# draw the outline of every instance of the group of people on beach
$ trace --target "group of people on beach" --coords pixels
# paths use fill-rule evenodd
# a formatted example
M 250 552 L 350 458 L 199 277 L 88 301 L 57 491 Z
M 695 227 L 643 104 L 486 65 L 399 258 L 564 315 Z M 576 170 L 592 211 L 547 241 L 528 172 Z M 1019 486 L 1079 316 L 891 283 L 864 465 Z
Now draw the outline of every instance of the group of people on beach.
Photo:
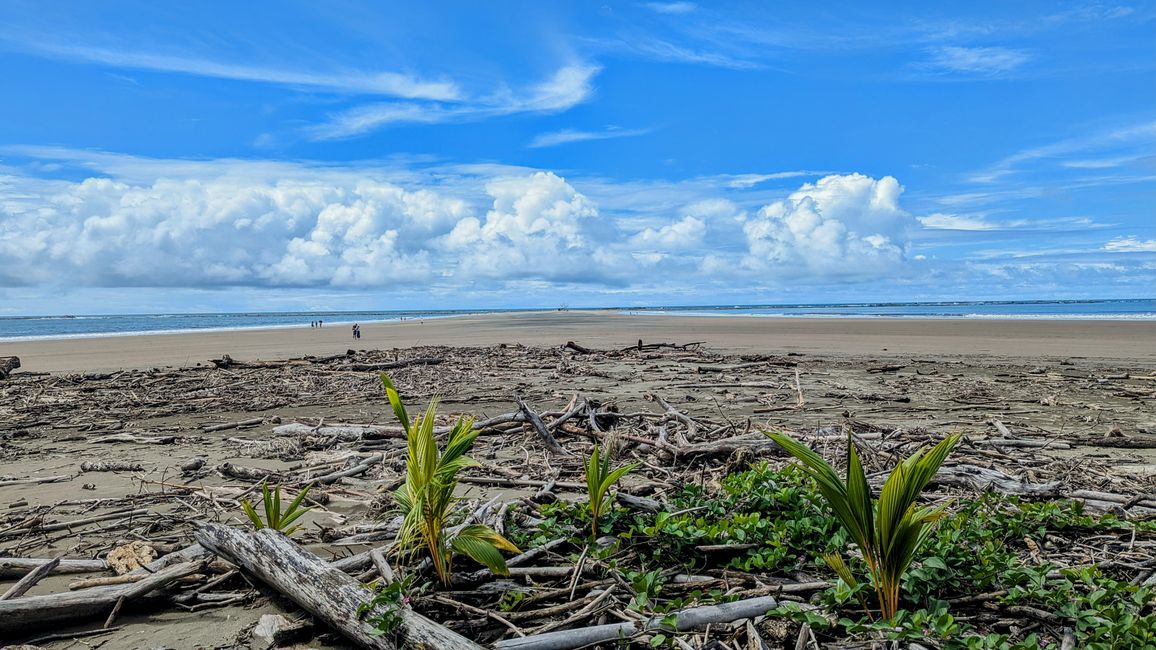
M 311 328 L 318 328 L 322 326 L 323 322 L 324 321 L 318 320 L 314 321 L 311 321 Z
M 361 338 L 361 332 L 359 324 L 354 323 L 352 327 L 352 333 L 355 340 Z

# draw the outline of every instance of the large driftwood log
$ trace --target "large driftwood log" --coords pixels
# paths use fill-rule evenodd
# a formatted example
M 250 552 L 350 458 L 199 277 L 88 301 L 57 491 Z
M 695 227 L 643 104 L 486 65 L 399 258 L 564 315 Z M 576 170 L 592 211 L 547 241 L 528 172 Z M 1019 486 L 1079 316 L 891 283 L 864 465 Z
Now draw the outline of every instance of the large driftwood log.
M 541 418 L 536 412 L 532 410 L 520 396 L 515 395 L 515 400 L 521 412 L 527 419 L 538 434 L 547 448 L 552 452 L 561 455 L 573 455 L 559 444 Z
M 368 625 L 358 618 L 356 612 L 360 605 L 371 600 L 373 593 L 349 576 L 294 543 L 278 532 L 267 529 L 252 533 L 242 532 L 219 524 L 205 523 L 199 526 L 195 536 L 201 545 L 272 587 L 362 647 L 385 650 L 407 649 L 412 650 L 435 648 L 442 650 L 481 650 L 481 646 L 406 608 L 399 609 L 403 622 L 396 635 L 398 644 L 389 636 L 372 636 Z
M 1058 496 L 1061 485 L 1059 481 L 1044 483 L 1029 483 L 1007 475 L 997 470 L 966 464 L 958 464 L 941 467 L 930 481 L 935 484 L 969 487 L 978 491 L 995 491 L 1003 494 L 1041 498 Z
M 28 596 L 0 602 L 0 638 L 7 638 L 16 633 L 65 621 L 74 621 L 95 616 L 107 616 L 121 599 L 127 602 L 144 596 L 181 578 L 203 570 L 204 562 L 192 561 L 169 567 L 135 583 L 44 595 Z
M 9 357 L 0 357 L 0 379 L 7 379 L 13 370 L 20 368 L 21 364 L 19 358 L 15 356 L 11 356 Z
M 777 607 L 779 602 L 773 597 L 765 596 L 733 602 L 692 608 L 676 612 L 674 627 L 663 624 L 663 617 L 654 617 L 644 622 L 627 622 L 572 629 L 518 638 L 504 639 L 494 644 L 495 650 L 569 650 L 599 643 L 609 642 L 631 637 L 640 632 L 649 630 L 658 631 L 687 631 L 708 625 L 724 623 L 764 615 L 768 611 Z

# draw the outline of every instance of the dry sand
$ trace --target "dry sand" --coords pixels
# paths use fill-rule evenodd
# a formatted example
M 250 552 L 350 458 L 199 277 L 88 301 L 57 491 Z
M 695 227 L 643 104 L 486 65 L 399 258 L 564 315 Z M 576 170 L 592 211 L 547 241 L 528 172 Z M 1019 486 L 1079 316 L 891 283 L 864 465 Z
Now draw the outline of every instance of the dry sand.
M 328 325 L 319 330 L 308 327 L 218 332 L 142 335 L 0 343 L 0 356 L 19 356 L 26 372 L 70 372 L 192 365 L 226 354 L 238 359 L 273 359 L 342 353 L 349 348 L 403 348 L 424 345 L 480 346 L 519 343 L 531 346 L 556 346 L 571 340 L 592 348 L 618 348 L 634 344 L 637 340 L 678 342 L 703 341 L 718 352 L 811 353 L 886 356 L 926 355 L 943 356 L 980 355 L 1012 359 L 1085 357 L 1156 364 L 1156 323 L 1123 321 L 820 319 L 638 315 L 620 312 L 529 312 L 362 325 L 363 339 L 354 342 L 348 326 Z

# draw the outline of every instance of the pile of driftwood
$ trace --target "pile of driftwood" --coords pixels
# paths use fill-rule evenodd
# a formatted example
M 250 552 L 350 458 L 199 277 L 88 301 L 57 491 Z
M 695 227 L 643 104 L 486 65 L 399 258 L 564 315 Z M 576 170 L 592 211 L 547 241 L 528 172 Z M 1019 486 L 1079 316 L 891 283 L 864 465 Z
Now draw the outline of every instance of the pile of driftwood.
M 203 424 L 199 434 L 221 436 L 236 457 L 276 458 L 293 464 L 275 470 L 232 459 L 217 463 L 200 456 L 181 461 L 169 475 L 146 474 L 132 461 L 92 460 L 82 472 L 131 472 L 141 489 L 130 497 L 43 504 L 14 503 L 0 516 L 1 579 L 21 578 L 0 599 L 0 638 L 46 636 L 29 625 L 98 624 L 67 634 L 108 633 L 126 609 L 166 607 L 191 611 L 234 605 L 277 594 L 364 647 L 420 647 L 573 648 L 625 638 L 641 642 L 675 624 L 685 647 L 769 647 L 786 642 L 787 629 L 761 615 L 785 599 L 803 602 L 828 584 L 811 576 L 762 575 L 715 568 L 688 574 L 672 569 L 668 584 L 672 590 L 722 590 L 734 604 L 691 606 L 671 620 L 627 606 L 638 595 L 623 575 L 572 540 L 555 539 L 510 560 L 511 577 L 499 579 L 480 569 L 461 573 L 451 588 L 415 596 L 400 637 L 370 637 L 354 612 L 372 594 L 363 584 L 401 572 L 389 552 L 398 521 L 389 515 L 358 519 L 325 510 L 330 499 L 358 500 L 380 512 L 391 508 L 387 494 L 401 482 L 405 444 L 401 427 L 375 419 L 359 422 L 300 417 L 284 420 L 268 414 Z M 738 389 L 759 395 L 748 407 L 793 421 L 792 434 L 837 459 L 850 432 L 874 480 L 879 482 L 896 459 L 940 438 L 949 428 L 869 422 L 863 417 L 883 402 L 917 410 L 916 385 L 937 375 L 898 375 L 904 364 L 862 363 L 854 369 L 875 387 L 869 391 L 827 382 L 792 356 L 721 357 L 692 345 L 663 344 L 600 352 L 571 343 L 551 351 L 512 347 L 357 352 L 333 357 L 245 363 L 225 356 L 202 368 L 47 377 L 7 385 L 9 431 L 80 430 L 91 444 L 172 445 L 174 434 L 153 426 L 146 433 L 126 424 L 139 417 L 161 417 L 210 405 L 219 412 L 253 413 L 255 402 L 302 406 L 380 394 L 376 371 L 389 370 L 411 403 L 440 392 L 456 403 L 469 402 L 484 375 L 494 375 L 507 386 L 503 410 L 479 417 L 474 426 L 483 433 L 473 454 L 481 463 L 462 482 L 489 491 L 469 506 L 470 517 L 498 528 L 534 528 L 540 503 L 584 498 L 581 459 L 595 442 L 613 447 L 621 460 L 642 463 L 618 497 L 620 507 L 657 511 L 689 479 L 707 486 L 758 458 L 788 462 L 755 421 L 722 407 Z M 993 491 L 1035 498 L 1082 500 L 1089 510 L 1139 518 L 1156 514 L 1151 479 L 1115 474 L 1106 460 L 1064 456 L 1092 432 L 1063 437 L 1041 426 L 1005 423 L 1029 398 L 994 394 L 980 379 L 956 385 L 945 401 L 986 413 L 936 477 L 929 500 Z M 1112 563 L 1137 581 L 1151 580 L 1156 564 L 1156 540 L 1143 536 L 1103 535 L 1094 540 L 1053 540 L 1024 561 L 1070 566 Z M 263 480 L 296 489 L 314 483 L 311 505 L 335 524 L 308 527 L 296 543 L 270 532 L 249 533 L 238 511 L 239 499 L 253 496 Z M 568 377 L 625 385 L 633 372 L 664 377 L 638 384 L 625 409 L 607 389 L 573 394 L 543 409 L 548 394 L 539 384 L 506 378 L 536 370 L 562 385 Z M 102 542 L 89 557 L 39 555 L 61 541 L 85 533 L 118 540 L 137 561 L 115 567 Z M 1149 394 L 1119 394 L 1120 382 L 1147 386 L 1146 374 L 1102 381 L 1093 371 L 1074 379 L 1056 376 L 1090 395 L 1096 387 L 1127 403 L 1145 405 Z M 74 581 L 67 592 L 29 596 L 24 592 L 52 573 L 102 573 L 100 577 Z M 268 643 L 309 631 L 298 615 L 253 631 Z M 857 413 L 831 413 L 834 392 L 856 393 Z M 995 610 L 992 623 L 1041 618 L 1047 613 Z M 72 478 L 50 476 L 0 478 L 0 487 Z M 1131 434 L 1101 436 L 1143 446 L 1147 439 Z M 702 548 L 704 559 L 737 549 Z M 488 498 L 500 488 L 516 495 Z M 819 402 L 827 415 L 814 418 Z

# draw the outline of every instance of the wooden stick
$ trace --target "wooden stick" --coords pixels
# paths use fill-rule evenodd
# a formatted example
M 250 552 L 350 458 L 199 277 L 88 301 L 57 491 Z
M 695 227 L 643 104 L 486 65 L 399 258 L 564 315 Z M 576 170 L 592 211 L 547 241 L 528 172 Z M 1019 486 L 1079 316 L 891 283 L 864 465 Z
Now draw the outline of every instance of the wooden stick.
M 12 599 L 20 597 L 43 578 L 53 571 L 62 559 L 58 557 L 50 560 L 38 566 L 13 585 L 2 595 L 0 595 L 0 601 Z
M 395 636 L 400 640 L 396 645 L 391 635 L 373 636 L 369 625 L 355 617 L 358 607 L 372 599 L 373 593 L 352 578 L 291 541 L 280 533 L 267 529 L 251 533 L 241 532 L 219 524 L 202 523 L 194 535 L 202 546 L 229 561 L 284 595 L 362 647 L 377 650 L 436 648 L 443 650 L 481 650 L 481 646 L 407 608 L 396 609 L 404 621 Z

